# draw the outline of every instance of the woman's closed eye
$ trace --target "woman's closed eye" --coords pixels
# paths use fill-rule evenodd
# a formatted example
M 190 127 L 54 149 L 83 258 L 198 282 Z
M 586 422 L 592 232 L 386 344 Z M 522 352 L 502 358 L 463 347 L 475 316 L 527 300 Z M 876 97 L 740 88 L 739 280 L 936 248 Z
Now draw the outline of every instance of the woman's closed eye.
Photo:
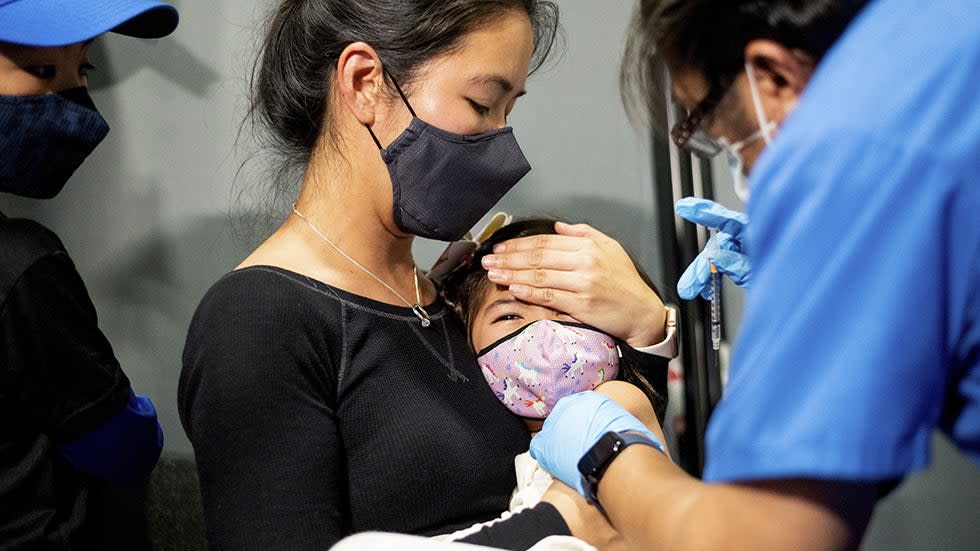
M 481 116 L 486 116 L 490 114 L 491 108 L 483 105 L 471 99 L 467 98 L 467 101 L 477 114 Z

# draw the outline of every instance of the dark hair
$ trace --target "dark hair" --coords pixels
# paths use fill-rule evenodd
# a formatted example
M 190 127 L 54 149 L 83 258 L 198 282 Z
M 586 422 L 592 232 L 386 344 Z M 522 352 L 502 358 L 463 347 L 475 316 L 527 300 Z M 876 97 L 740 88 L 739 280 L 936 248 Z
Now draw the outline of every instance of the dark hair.
M 658 126 L 664 129 L 666 102 L 670 92 L 666 86 L 664 68 L 674 71 L 692 71 L 703 76 L 709 85 L 726 88 L 744 67 L 744 48 L 753 39 L 770 39 L 790 49 L 802 51 L 818 62 L 868 0 L 640 0 L 634 12 L 628 35 L 620 76 L 623 99 L 629 112 L 635 113 L 639 104 Z
M 457 48 L 468 33 L 499 18 L 508 10 L 524 11 L 530 17 L 534 41 L 531 72 L 540 67 L 547 57 L 558 31 L 558 7 L 548 0 L 332 0 L 285 0 L 271 13 L 267 22 L 267 33 L 253 67 L 251 84 L 252 96 L 249 117 L 267 130 L 266 145 L 281 157 L 283 172 L 306 164 L 330 117 L 327 100 L 337 60 L 344 48 L 353 42 L 362 41 L 371 45 L 383 60 L 386 72 L 395 76 L 403 89 L 410 87 L 417 71 L 423 63 Z
M 470 325 L 477 310 L 484 300 L 492 285 L 487 276 L 487 272 L 482 266 L 482 258 L 491 252 L 496 244 L 515 238 L 546 234 L 555 234 L 555 224 L 558 220 L 551 218 L 540 217 L 518 220 L 502 227 L 496 231 L 474 251 L 472 255 L 442 280 L 440 291 L 441 296 L 463 322 L 469 339 Z M 666 407 L 666 388 L 659 391 L 652 385 L 640 366 L 634 359 L 634 354 L 624 353 L 621 362 L 620 379 L 630 383 L 641 389 L 650 401 L 662 424 Z M 643 281 L 660 296 L 660 292 L 646 273 L 630 254 L 634 265 Z

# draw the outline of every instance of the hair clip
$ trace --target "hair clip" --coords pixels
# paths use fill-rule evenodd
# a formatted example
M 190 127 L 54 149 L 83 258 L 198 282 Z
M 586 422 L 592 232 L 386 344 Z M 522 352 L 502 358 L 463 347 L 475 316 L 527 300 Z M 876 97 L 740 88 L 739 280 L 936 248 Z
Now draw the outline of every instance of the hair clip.
M 492 236 L 495 232 L 512 221 L 512 216 L 503 212 L 498 212 L 492 216 L 490 220 L 484 228 L 473 237 L 468 233 L 462 240 L 451 242 L 437 259 L 426 274 L 428 278 L 438 283 L 448 275 L 461 267 L 471 267 L 475 252 L 479 246 Z

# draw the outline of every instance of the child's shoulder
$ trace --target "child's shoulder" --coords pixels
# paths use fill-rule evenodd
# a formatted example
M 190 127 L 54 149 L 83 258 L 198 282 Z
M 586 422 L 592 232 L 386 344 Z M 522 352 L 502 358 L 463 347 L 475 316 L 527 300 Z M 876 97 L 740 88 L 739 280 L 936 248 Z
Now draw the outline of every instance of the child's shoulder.
M 661 442 L 666 444 L 662 430 L 652 404 L 646 394 L 638 387 L 628 382 L 617 380 L 611 380 L 600 385 L 594 390 L 609 397 L 648 427 Z
M 619 380 L 612 380 L 599 385 L 595 390 L 613 399 L 621 406 L 634 415 L 641 413 L 647 409 L 652 409 L 652 405 L 647 397 L 640 388 L 628 382 Z

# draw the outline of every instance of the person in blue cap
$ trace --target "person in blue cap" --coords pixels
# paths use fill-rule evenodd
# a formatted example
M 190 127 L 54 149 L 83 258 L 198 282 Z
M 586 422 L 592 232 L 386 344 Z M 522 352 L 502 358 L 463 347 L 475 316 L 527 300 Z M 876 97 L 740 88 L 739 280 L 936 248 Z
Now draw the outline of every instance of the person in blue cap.
M 602 507 L 612 523 L 634 547 L 648 549 L 784 549 L 833 550 L 858 548 L 877 501 L 910 474 L 929 465 L 933 432 L 942 431 L 965 456 L 980 465 L 980 185 L 980 41 L 976 40 L 980 14 L 973 0 L 806 0 L 642 0 L 632 31 L 641 86 L 655 104 L 662 101 L 663 68 L 671 73 L 673 98 L 689 112 L 670 134 L 679 147 L 705 157 L 725 152 L 748 207 L 748 218 L 711 203 L 689 198 L 677 206 L 680 215 L 720 229 L 730 247 L 725 269 L 751 288 L 724 395 L 708 424 L 704 481 L 688 477 L 657 449 L 656 439 L 642 424 L 609 399 L 590 391 L 561 399 L 530 446 L 542 466 Z M 697 261 L 678 288 L 688 298 L 705 292 L 706 262 Z
M 145 480 L 156 464 L 164 440 L 152 401 L 134 393 L 97 321 L 96 312 L 84 284 L 58 236 L 37 222 L 0 215 L 0 541 L 0 549 L 110 549 L 110 535 L 93 521 L 91 512 L 103 509 L 96 486 L 135 484 Z M 43 199 L 56 196 L 76 169 L 110 130 L 86 91 L 87 51 L 92 41 L 107 31 L 143 38 L 162 37 L 174 31 L 179 17 L 174 7 L 150 0 L 0 0 L 0 191 L 24 197 Z

